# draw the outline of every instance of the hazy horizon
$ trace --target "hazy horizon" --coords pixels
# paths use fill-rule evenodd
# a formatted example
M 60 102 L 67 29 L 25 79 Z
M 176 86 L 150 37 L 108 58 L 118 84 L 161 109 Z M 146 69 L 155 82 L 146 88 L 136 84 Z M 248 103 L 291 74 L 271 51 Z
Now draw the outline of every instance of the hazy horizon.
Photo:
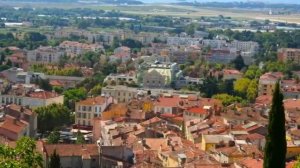
M 300 2 L 296 2 L 293 0 L 162 0 L 164 1 L 160 0 L 138 0 L 141 1 L 145 3 L 159 3 L 159 2 L 163 3 L 167 3 L 182 2 L 195 2 L 193 1 L 200 2 L 256 2 L 273 3 L 279 3 L 296 4 L 300 4 Z

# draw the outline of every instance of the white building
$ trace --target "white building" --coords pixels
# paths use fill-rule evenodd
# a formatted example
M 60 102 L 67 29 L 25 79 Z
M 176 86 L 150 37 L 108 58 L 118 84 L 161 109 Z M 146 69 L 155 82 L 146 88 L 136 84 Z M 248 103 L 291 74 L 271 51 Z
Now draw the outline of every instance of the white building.
M 81 55 L 85 53 L 90 51 L 94 52 L 98 52 L 104 49 L 102 45 L 98 44 L 89 44 L 83 43 L 72 41 L 63 41 L 59 46 L 64 49 L 67 55 L 68 56 L 73 57 L 79 55 Z
M 182 37 L 168 37 L 167 40 L 167 44 L 170 45 L 196 45 L 200 44 L 201 40 L 202 40 L 202 38 L 198 38 Z
M 104 96 L 100 96 L 96 97 L 88 98 L 86 99 L 76 103 L 75 108 L 75 113 L 76 113 L 75 117 L 75 121 L 77 125 L 88 126 L 92 126 L 94 117 L 98 117 L 102 115 L 101 114 L 110 104 L 114 103 L 114 99 L 112 97 Z
M 23 106 L 28 106 L 31 108 L 41 107 L 46 106 L 53 104 L 63 104 L 64 100 L 64 96 L 58 94 L 54 92 L 50 92 L 44 91 L 40 89 L 34 89 L 32 85 L 23 85 L 17 84 L 19 85 L 13 85 L 10 91 L 6 93 L 0 95 L 0 105 L 15 104 Z
M 61 48 L 55 47 L 39 47 L 38 49 L 29 51 L 27 53 L 27 61 L 30 63 L 58 63 L 61 57 L 65 55 L 65 53 Z
M 180 71 L 176 63 L 172 63 L 174 64 L 152 64 L 148 70 L 144 72 L 143 77 L 143 86 L 147 88 L 159 88 L 170 87 L 173 82 L 176 82 L 176 74 L 179 73 L 180 73 Z
M 137 79 L 135 74 L 112 74 L 108 75 L 104 80 L 104 83 L 111 82 L 111 81 L 115 81 L 117 83 L 123 82 L 128 83 L 137 83 Z

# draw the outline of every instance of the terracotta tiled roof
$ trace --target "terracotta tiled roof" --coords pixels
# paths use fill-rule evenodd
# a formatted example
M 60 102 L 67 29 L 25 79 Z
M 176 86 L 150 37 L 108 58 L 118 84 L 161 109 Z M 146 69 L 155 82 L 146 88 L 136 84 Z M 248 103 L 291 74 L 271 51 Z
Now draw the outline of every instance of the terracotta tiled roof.
M 238 162 L 238 164 L 242 166 L 244 168 L 263 168 L 263 160 L 261 159 L 255 159 L 248 157 Z
M 96 144 L 82 144 L 84 145 L 78 144 L 45 144 L 45 147 L 44 145 L 47 155 L 50 156 L 56 149 L 56 153 L 60 156 L 62 157 L 69 156 L 80 156 L 80 157 L 84 156 L 86 157 L 91 156 L 95 156 L 99 155 L 99 153 L 98 148 Z
M 107 98 L 101 96 L 97 96 L 99 97 L 88 98 L 79 102 L 80 105 L 101 105 L 105 103 L 105 99 Z
M 284 77 L 283 73 L 279 72 L 270 72 L 263 74 L 260 78 L 260 80 L 276 80 L 277 81 L 279 79 Z
M 148 148 L 152 150 L 158 150 L 162 149 L 160 150 L 168 149 L 168 140 L 163 138 L 145 138 L 144 141 L 144 143 L 147 147 Z
M 296 163 L 296 161 L 291 161 L 293 162 L 290 162 L 286 164 L 286 168 L 294 168 L 294 167 Z
M 256 102 L 254 103 L 259 104 L 271 104 L 272 100 L 272 96 L 266 95 L 262 95 L 256 98 Z
M 18 134 L 25 129 L 25 128 L 28 124 L 24 122 L 18 120 L 13 117 L 12 117 L 8 115 L 7 116 L 6 114 L 5 119 L 1 124 L 0 122 L 0 128 L 3 129 L 7 130 L 16 134 Z
M 40 92 L 33 92 L 29 94 L 29 97 L 33 98 L 46 99 L 54 98 L 60 96 L 56 93 L 54 92 L 42 91 L 38 91 Z
M 233 69 L 224 69 L 223 71 L 224 75 L 234 75 L 232 74 L 237 75 L 241 75 L 241 72 L 237 70 Z
M 189 109 L 186 111 L 190 113 L 203 114 L 207 114 L 207 111 L 202 108 L 198 107 L 194 107 Z
M 286 110 L 288 110 L 299 109 L 300 111 L 300 99 L 288 99 L 284 100 L 284 106 Z
M 177 96 L 167 97 L 159 97 L 159 98 L 155 104 L 156 106 L 169 107 L 176 107 L 178 106 L 181 99 L 180 97 L 176 95 Z
M 141 123 L 140 124 L 144 126 L 148 125 L 162 121 L 160 118 L 156 117 L 155 117 L 153 118 L 152 118 Z
M 253 140 L 264 139 L 265 137 L 259 134 L 255 133 L 254 134 L 242 135 L 237 137 L 237 139 L 244 140 L 249 139 L 250 141 Z
M 61 86 L 59 87 L 63 86 L 63 83 L 58 80 L 51 80 L 50 83 L 50 85 L 55 86 Z

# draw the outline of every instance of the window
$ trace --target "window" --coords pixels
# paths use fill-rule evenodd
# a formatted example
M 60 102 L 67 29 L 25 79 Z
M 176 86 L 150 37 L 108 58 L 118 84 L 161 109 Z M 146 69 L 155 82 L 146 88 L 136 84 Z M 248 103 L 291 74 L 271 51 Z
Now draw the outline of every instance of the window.
M 78 109 L 79 112 L 81 110 L 81 106 L 79 104 Z
M 88 113 L 88 119 L 90 119 L 90 113 Z
M 77 115 L 78 118 L 81 118 L 81 113 L 78 112 Z
M 86 118 L 86 113 L 82 113 L 82 118 L 86 119 L 84 118 Z
M 92 111 L 92 107 L 90 106 L 88 106 L 88 111 Z
M 81 125 L 86 125 L 85 122 L 85 120 L 83 120 L 83 124 Z
M 89 120 L 88 123 L 89 127 L 91 124 Z
M 81 107 L 84 109 L 81 111 L 86 111 L 86 106 Z
M 98 114 L 94 114 L 94 117 L 98 117 Z
M 5 99 L 6 98 L 2 97 L 2 103 L 5 103 Z

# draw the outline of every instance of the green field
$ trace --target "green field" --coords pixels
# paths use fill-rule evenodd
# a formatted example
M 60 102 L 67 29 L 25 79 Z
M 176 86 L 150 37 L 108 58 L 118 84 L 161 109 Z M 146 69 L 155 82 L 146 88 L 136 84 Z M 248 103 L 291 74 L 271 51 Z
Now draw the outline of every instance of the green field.
M 233 9 L 213 8 L 203 8 L 188 6 L 171 5 L 163 4 L 140 5 L 136 6 L 124 6 L 102 5 L 80 4 L 75 3 L 67 4 L 61 4 L 63 3 L 58 4 L 52 3 L 48 4 L 42 3 L 27 3 L 25 4 L 9 4 L 12 6 L 22 6 L 38 8 L 62 8 L 66 9 L 75 8 L 85 8 L 107 10 L 114 10 L 130 14 L 139 15 L 153 15 L 170 16 L 179 17 L 198 18 L 202 16 L 212 17 L 222 15 L 226 17 L 231 17 L 235 19 L 241 19 L 248 20 L 246 19 L 257 20 L 264 20 L 268 19 L 272 21 L 277 21 L 291 23 L 296 23 L 300 24 L 300 14 L 280 15 L 268 15 L 266 10 L 264 12 L 249 10 Z

